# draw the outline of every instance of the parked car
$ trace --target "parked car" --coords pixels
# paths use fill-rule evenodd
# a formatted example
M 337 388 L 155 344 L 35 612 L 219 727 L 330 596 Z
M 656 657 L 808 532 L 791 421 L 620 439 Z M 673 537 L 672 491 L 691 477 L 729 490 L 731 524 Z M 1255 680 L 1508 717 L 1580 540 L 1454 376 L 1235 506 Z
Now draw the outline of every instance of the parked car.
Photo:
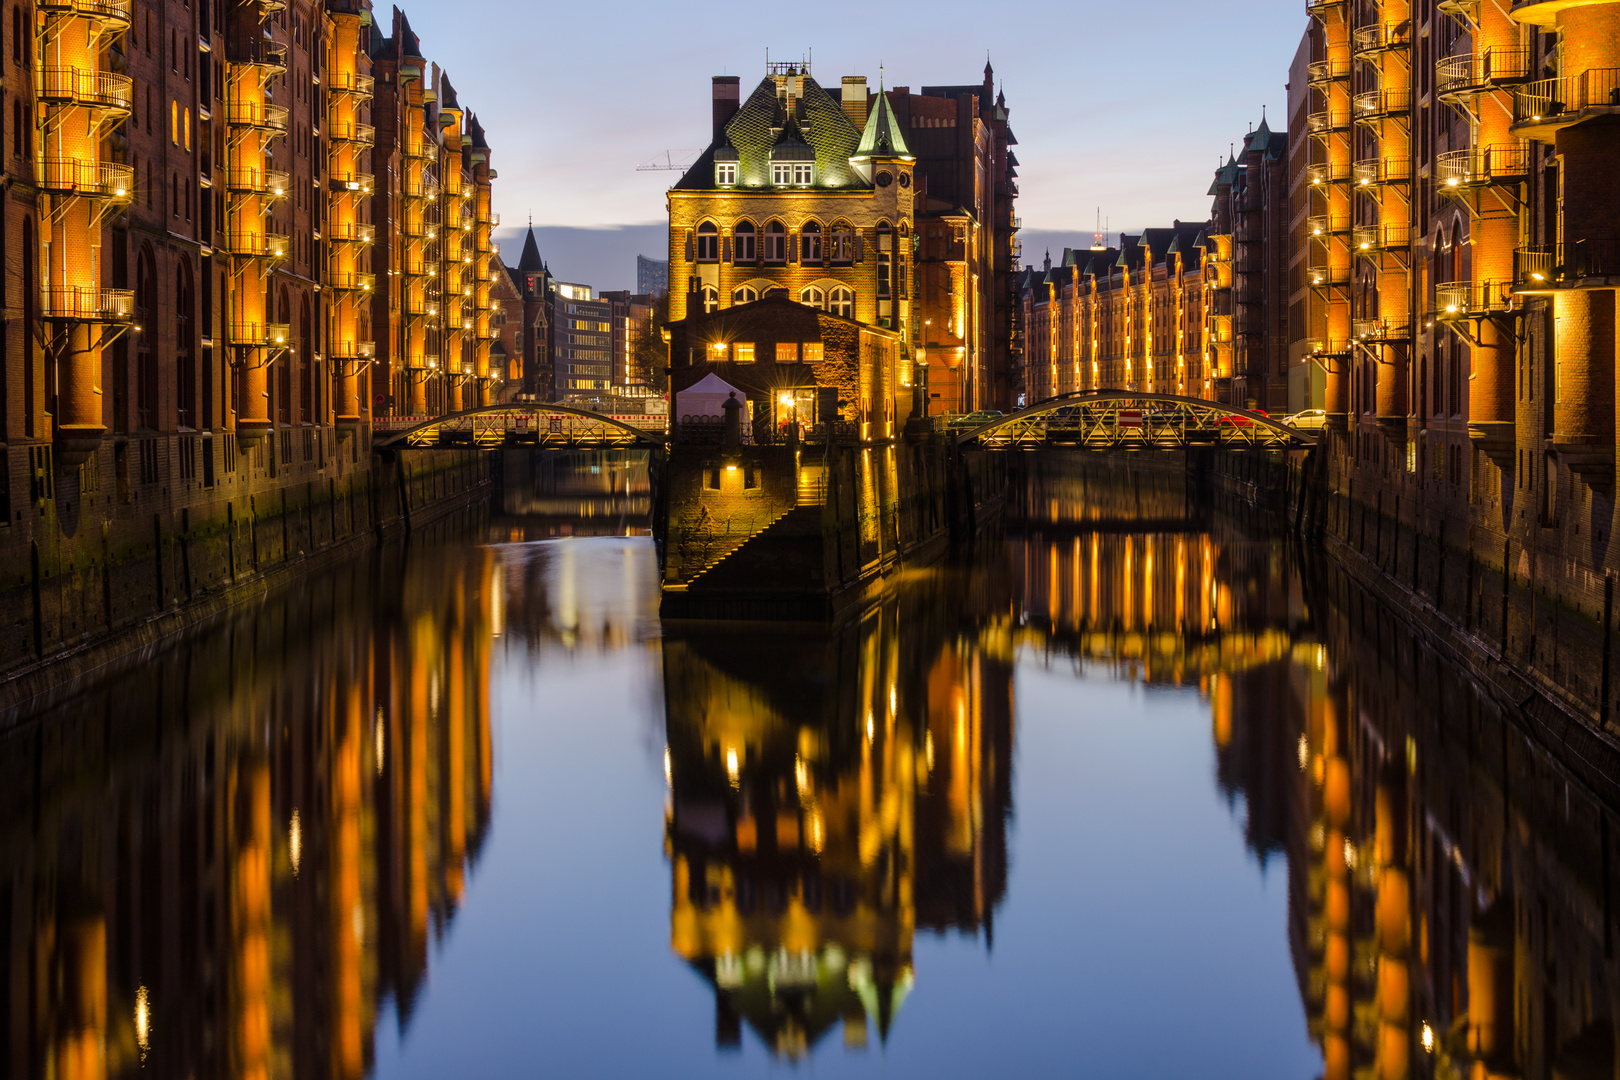
M 1279 422 L 1303 431 L 1321 430 L 1325 428 L 1326 422 L 1326 414 L 1324 409 L 1306 409 L 1282 418 Z

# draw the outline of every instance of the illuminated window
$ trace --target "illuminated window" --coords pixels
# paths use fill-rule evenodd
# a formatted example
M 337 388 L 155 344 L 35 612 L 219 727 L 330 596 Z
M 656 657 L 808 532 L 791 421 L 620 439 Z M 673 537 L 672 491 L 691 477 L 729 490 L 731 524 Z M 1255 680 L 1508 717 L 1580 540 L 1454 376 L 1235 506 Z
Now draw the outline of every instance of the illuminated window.
M 191 120 L 189 106 L 183 110 L 183 121 L 181 129 L 183 138 L 184 147 L 188 153 L 191 149 Z
M 821 363 L 824 358 L 824 347 L 822 342 L 805 342 L 803 346 L 803 362 L 809 364 Z
M 720 162 L 715 164 L 717 186 L 725 187 L 732 186 L 736 183 L 737 167 L 736 162 Z
M 820 263 L 823 258 L 823 237 L 821 227 L 816 221 L 809 221 L 801 229 L 801 261 L 807 263 Z
M 814 286 L 809 286 L 800 291 L 799 298 L 799 303 L 816 308 L 823 308 L 825 301 L 823 290 Z
M 733 360 L 738 363 L 753 363 L 755 359 L 755 343 L 744 343 L 740 342 L 733 345 Z
M 711 286 L 703 286 L 701 294 L 704 313 L 709 314 L 717 310 L 719 305 L 719 298 L 717 290 Z
M 756 231 L 754 224 L 750 221 L 745 220 L 738 223 L 734 229 L 734 261 L 739 264 L 752 263 L 757 260 Z
M 705 221 L 697 228 L 696 261 L 701 262 L 717 262 L 719 258 L 719 234 L 717 226 L 711 221 Z
M 798 362 L 798 342 L 778 342 L 776 346 L 776 362 L 780 364 L 790 364 Z
M 830 261 L 846 263 L 853 261 L 855 251 L 854 232 L 848 224 L 840 222 L 833 225 L 827 238 L 827 254 Z
M 764 260 L 769 263 L 785 263 L 787 255 L 787 239 L 785 226 L 779 221 L 771 221 L 766 226 L 764 232 Z
M 171 100 L 171 143 L 178 145 L 179 141 L 179 108 L 177 100 Z
M 792 183 L 800 186 L 808 186 L 812 181 L 813 167 L 811 163 L 795 163 L 792 167 Z
M 846 287 L 838 287 L 831 291 L 828 304 L 828 309 L 830 313 L 848 318 L 854 318 L 854 292 Z
M 774 186 L 787 186 L 791 183 L 793 166 L 786 163 L 775 163 L 772 167 L 772 177 Z
M 732 304 L 737 305 L 751 303 L 758 299 L 758 292 L 754 287 L 745 285 L 734 290 L 732 296 Z

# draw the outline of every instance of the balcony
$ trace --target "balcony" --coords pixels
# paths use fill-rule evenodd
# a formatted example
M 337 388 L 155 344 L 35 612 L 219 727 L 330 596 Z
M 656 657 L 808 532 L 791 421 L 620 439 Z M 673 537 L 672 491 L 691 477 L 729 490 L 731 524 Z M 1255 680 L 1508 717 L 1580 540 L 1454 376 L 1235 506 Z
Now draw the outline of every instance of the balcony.
M 344 142 L 363 147 L 373 146 L 375 141 L 375 128 L 371 125 L 348 121 L 328 125 L 327 136 L 335 142 Z
M 402 179 L 401 190 L 403 197 L 409 199 L 435 199 L 440 189 L 437 180 L 431 175 L 424 171 L 421 176 L 414 178 L 408 176 Z
M 225 183 L 228 191 L 240 194 L 250 194 L 277 199 L 286 197 L 291 188 L 290 174 L 277 170 L 253 168 L 226 169 Z
M 1411 334 L 1410 319 L 1403 317 L 1385 317 L 1355 320 L 1352 325 L 1352 336 L 1359 341 L 1377 341 L 1394 342 L 1410 340 Z
M 1314 238 L 1325 238 L 1346 233 L 1350 228 L 1348 217 L 1343 215 L 1321 215 L 1307 218 L 1307 233 Z
M 265 74 L 279 73 L 285 71 L 287 64 L 287 45 L 262 37 L 258 37 L 239 41 L 227 50 L 227 58 L 231 63 L 243 66 L 252 66 L 266 69 Z
M 1331 183 L 1341 183 L 1349 180 L 1351 171 L 1349 165 L 1344 163 L 1320 163 L 1309 166 L 1309 182 L 1313 185 L 1319 186 Z
M 1326 288 L 1343 286 L 1348 284 L 1350 279 L 1350 269 L 1348 265 L 1342 267 L 1326 266 L 1315 266 L 1308 269 L 1307 274 L 1310 286 L 1314 288 Z
M 1342 60 L 1333 59 L 1310 62 L 1308 66 L 1308 83 L 1313 86 L 1318 86 L 1349 77 L 1349 64 Z
M 1349 342 L 1336 339 L 1310 340 L 1309 347 L 1313 356 L 1323 358 L 1346 355 L 1350 349 Z
M 77 16 L 117 25 L 127 28 L 132 22 L 130 0 L 37 0 L 35 9 L 45 14 Z
M 1444 58 L 1436 63 L 1436 92 L 1444 99 L 1490 91 L 1525 80 L 1530 72 L 1530 50 L 1523 47 L 1493 47 L 1474 53 Z
M 404 261 L 401 273 L 407 277 L 427 277 L 432 275 L 427 262 L 420 258 L 412 259 L 407 257 Z
M 1409 159 L 1392 157 L 1360 160 L 1356 162 L 1353 169 L 1355 184 L 1360 187 L 1371 187 L 1408 182 L 1411 178 L 1411 163 Z
M 1555 245 L 1519 248 L 1515 253 L 1515 291 L 1522 293 L 1550 292 L 1559 289 L 1591 284 L 1600 287 L 1613 287 L 1612 279 L 1620 276 L 1620 238 L 1591 238 L 1583 240 Z
M 1354 101 L 1355 116 L 1358 121 L 1374 121 L 1411 112 L 1411 93 L 1406 87 L 1390 87 L 1362 93 L 1356 95 Z
M 1403 224 L 1378 224 L 1367 226 L 1358 226 L 1353 230 L 1352 243 L 1354 250 L 1365 253 L 1387 250 L 1404 250 L 1410 246 L 1411 238 L 1411 228 Z
M 255 102 L 232 102 L 227 105 L 227 123 L 233 127 L 271 132 L 276 134 L 285 135 L 288 129 L 288 111 L 287 107 Z
M 330 177 L 331 188 L 334 192 L 347 194 L 372 195 L 374 190 L 374 176 L 368 173 L 334 171 Z
M 373 274 L 344 271 L 330 273 L 327 280 L 327 285 L 336 291 L 369 294 L 374 288 L 375 278 Z
M 1538 139 L 1550 140 L 1556 131 L 1593 117 L 1620 115 L 1620 68 L 1593 68 L 1573 76 L 1529 82 L 1515 92 L 1514 131 Z
M 435 147 L 424 137 L 418 134 L 414 136 L 406 135 L 403 156 L 409 159 L 422 160 L 432 160 L 435 156 Z
M 326 77 L 326 85 L 329 92 L 334 95 L 351 95 L 369 98 L 374 94 L 375 81 L 373 76 L 354 72 L 329 73 Z
M 236 257 L 264 259 L 275 261 L 283 261 L 289 256 L 290 242 L 287 236 L 279 234 L 246 232 L 227 234 L 225 247 L 228 253 Z
M 331 344 L 329 348 L 329 355 L 334 361 L 345 362 L 350 362 L 375 359 L 376 344 L 371 341 L 344 341 Z
M 134 291 L 126 289 L 110 289 L 91 287 L 44 288 L 41 293 L 41 318 L 50 321 L 79 322 L 124 323 L 134 320 Z
M 1306 7 L 1308 16 L 1323 16 L 1333 9 L 1346 6 L 1347 0 L 1306 0 Z
M 134 170 L 130 166 L 65 158 L 44 158 L 36 161 L 36 179 L 42 189 L 55 194 L 104 199 L 117 203 L 131 202 L 134 196 Z
M 1406 48 L 1409 44 L 1409 23 L 1403 23 L 1398 25 L 1377 24 L 1360 28 L 1354 31 L 1352 38 L 1352 53 L 1358 57 L 1398 48 Z
M 1514 144 L 1494 144 L 1490 146 L 1443 152 L 1436 157 L 1436 179 L 1442 191 L 1496 184 L 1519 183 L 1527 177 L 1530 169 L 1530 154 L 1528 148 Z
M 1341 109 L 1325 109 L 1307 114 L 1307 130 L 1314 135 L 1346 130 L 1350 123 L 1350 113 Z
M 291 340 L 290 326 L 285 324 L 267 324 L 233 321 L 230 325 L 230 340 L 233 345 L 256 347 L 286 348 Z
M 332 242 L 343 243 L 373 244 L 375 237 L 375 228 L 373 224 L 362 222 L 329 222 L 325 235 Z
M 416 296 L 406 295 L 402 302 L 402 309 L 407 316 L 431 318 L 438 316 L 438 305 L 423 296 Z
M 66 104 L 115 113 L 126 113 L 130 110 L 132 98 L 132 80 L 128 76 L 97 70 L 73 67 L 48 67 L 40 70 L 36 82 L 37 90 L 41 100 L 57 104 Z
M 1509 281 L 1488 281 L 1480 282 L 1462 281 L 1437 284 L 1435 290 L 1435 319 L 1442 321 L 1452 321 L 1505 312 L 1513 309 L 1513 283 Z

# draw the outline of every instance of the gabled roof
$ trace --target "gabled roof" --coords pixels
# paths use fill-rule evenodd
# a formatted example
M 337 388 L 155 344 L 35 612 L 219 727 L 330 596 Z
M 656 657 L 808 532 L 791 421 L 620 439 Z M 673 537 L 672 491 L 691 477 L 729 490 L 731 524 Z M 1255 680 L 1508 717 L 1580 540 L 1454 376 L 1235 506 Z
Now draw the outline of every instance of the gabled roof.
M 879 90 L 876 106 L 869 115 L 858 146 L 852 157 L 859 159 L 867 159 L 875 157 L 910 157 L 911 153 L 888 102 L 888 94 Z
M 488 150 L 485 132 L 475 114 L 469 114 L 468 128 L 470 145 L 474 148 Z
M 815 187 L 822 188 L 868 188 L 872 186 L 849 164 L 862 135 L 838 102 L 807 74 L 797 76 L 799 93 L 793 100 L 793 116 L 788 115 L 785 90 L 772 75 L 763 79 L 726 124 L 721 133 L 673 187 L 678 190 L 715 190 L 714 160 L 737 160 L 737 188 L 768 188 L 772 186 L 771 163 L 776 146 L 790 135 L 812 151 L 816 165 Z

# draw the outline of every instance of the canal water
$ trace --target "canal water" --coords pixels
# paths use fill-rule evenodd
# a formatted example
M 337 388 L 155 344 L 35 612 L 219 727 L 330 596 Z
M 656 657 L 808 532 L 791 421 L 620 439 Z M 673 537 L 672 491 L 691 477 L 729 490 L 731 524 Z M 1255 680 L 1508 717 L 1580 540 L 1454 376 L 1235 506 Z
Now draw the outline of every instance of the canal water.
M 1106 494 L 1047 474 L 1027 522 L 942 566 L 905 571 L 864 616 L 841 628 L 661 624 L 644 470 L 607 456 L 537 459 L 509 479 L 499 507 L 290 590 L 21 723 L 0 738 L 0 919 L 7 960 L 0 998 L 0 1074 L 19 1077 L 755 1076 L 794 1067 L 835 1076 L 1298 1077 L 1510 1075 L 1613 1076 L 1612 817 L 1519 730 L 1322 567 L 1302 567 L 1292 546 L 1195 510 L 1144 533 L 1105 512 Z

